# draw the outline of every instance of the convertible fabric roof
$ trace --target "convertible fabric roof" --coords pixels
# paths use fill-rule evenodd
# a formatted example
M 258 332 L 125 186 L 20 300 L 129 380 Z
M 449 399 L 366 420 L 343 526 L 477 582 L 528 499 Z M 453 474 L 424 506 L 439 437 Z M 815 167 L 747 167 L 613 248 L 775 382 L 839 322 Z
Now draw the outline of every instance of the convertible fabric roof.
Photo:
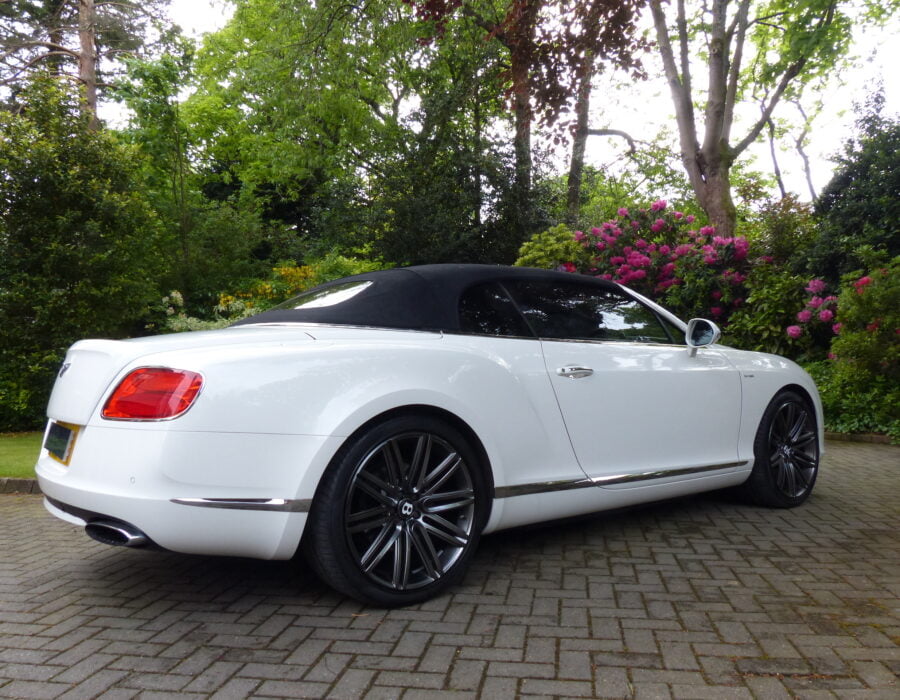
M 569 284 L 574 282 L 612 289 L 617 286 L 605 281 L 570 273 L 517 267 L 465 264 L 435 264 L 375 271 L 338 279 L 311 289 L 271 310 L 238 321 L 235 325 L 296 322 L 455 332 L 460 330 L 458 310 L 460 294 L 473 285 L 493 281 L 533 280 Z M 318 292 L 357 281 L 372 283 L 346 300 L 327 306 L 292 308 Z

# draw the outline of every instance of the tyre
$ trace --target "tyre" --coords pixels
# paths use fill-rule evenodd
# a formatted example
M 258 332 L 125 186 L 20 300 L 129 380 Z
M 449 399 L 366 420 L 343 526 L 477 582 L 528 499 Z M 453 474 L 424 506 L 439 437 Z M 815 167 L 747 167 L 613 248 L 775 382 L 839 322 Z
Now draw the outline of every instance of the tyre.
M 335 589 L 363 602 L 384 607 L 404 606 L 428 599 L 460 580 L 477 545 L 487 515 L 488 497 L 484 473 L 476 452 L 457 429 L 433 417 L 403 415 L 387 419 L 355 436 L 338 451 L 325 473 L 314 498 L 304 544 L 308 559 L 322 579 Z
M 775 396 L 764 413 L 755 438 L 754 447 L 755 463 L 751 475 L 743 487 L 744 493 L 757 503 L 764 506 L 786 508 L 800 505 L 809 497 L 816 480 L 819 464 L 818 435 L 815 412 L 806 399 L 793 391 L 783 391 Z

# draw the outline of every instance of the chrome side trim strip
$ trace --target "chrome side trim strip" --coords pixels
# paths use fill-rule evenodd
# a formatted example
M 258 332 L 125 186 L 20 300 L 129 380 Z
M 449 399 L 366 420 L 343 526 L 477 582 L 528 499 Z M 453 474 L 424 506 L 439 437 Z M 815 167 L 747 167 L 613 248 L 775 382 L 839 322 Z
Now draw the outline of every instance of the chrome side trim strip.
M 749 461 L 740 461 L 728 463 L 677 469 L 660 470 L 649 472 L 603 476 L 557 481 L 516 485 L 495 488 L 494 497 L 498 499 L 519 496 L 553 492 L 597 486 L 601 487 L 626 483 L 653 480 L 721 470 L 749 465 Z
M 170 501 L 177 504 L 197 507 L 246 510 L 258 510 L 274 512 L 308 512 L 311 505 L 311 499 L 282 499 L 278 498 L 264 499 L 234 499 L 212 498 L 174 498 Z

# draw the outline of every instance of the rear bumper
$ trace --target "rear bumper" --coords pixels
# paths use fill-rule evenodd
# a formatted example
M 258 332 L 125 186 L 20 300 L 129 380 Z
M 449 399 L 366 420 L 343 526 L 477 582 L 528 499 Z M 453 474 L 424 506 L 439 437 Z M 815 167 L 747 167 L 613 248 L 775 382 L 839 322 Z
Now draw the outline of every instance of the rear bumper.
M 81 526 L 93 520 L 113 520 L 131 524 L 161 548 L 184 553 L 249 557 L 263 559 L 288 559 L 295 554 L 304 530 L 313 493 L 303 493 L 303 478 L 311 461 L 321 458 L 328 439 L 314 436 L 180 432 L 87 425 L 80 431 L 69 466 L 63 466 L 43 451 L 36 467 L 39 485 L 54 507 L 47 509 L 55 516 Z

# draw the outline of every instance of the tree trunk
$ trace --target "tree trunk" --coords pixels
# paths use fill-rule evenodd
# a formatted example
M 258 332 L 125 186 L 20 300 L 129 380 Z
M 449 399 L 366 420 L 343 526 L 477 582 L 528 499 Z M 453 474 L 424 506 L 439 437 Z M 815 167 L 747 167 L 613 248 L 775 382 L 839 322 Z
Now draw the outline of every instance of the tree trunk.
M 79 0 L 79 41 L 80 45 L 79 60 L 79 77 L 84 91 L 83 110 L 89 117 L 89 128 L 96 130 L 99 126 L 97 115 L 97 54 L 95 46 L 95 0 Z
M 702 190 L 698 193 L 701 206 L 707 214 L 711 225 L 715 227 L 717 234 L 724 237 L 730 237 L 734 235 L 737 222 L 736 209 L 731 196 L 730 175 L 730 167 L 728 168 L 720 168 L 708 174 Z
M 591 81 L 593 72 L 592 67 L 581 76 L 577 91 L 575 104 L 576 120 L 567 185 L 567 208 L 566 223 L 574 226 L 577 222 L 580 212 L 582 177 L 586 144 L 589 133 L 589 116 Z
M 532 118 L 530 102 L 530 92 L 528 82 L 528 65 L 518 62 L 514 59 L 511 71 L 513 83 L 513 102 L 515 126 L 514 144 L 515 162 L 514 195 L 515 212 L 514 217 L 517 234 L 522 238 L 527 233 L 531 208 L 531 172 L 532 168 L 531 147 L 531 124 Z

